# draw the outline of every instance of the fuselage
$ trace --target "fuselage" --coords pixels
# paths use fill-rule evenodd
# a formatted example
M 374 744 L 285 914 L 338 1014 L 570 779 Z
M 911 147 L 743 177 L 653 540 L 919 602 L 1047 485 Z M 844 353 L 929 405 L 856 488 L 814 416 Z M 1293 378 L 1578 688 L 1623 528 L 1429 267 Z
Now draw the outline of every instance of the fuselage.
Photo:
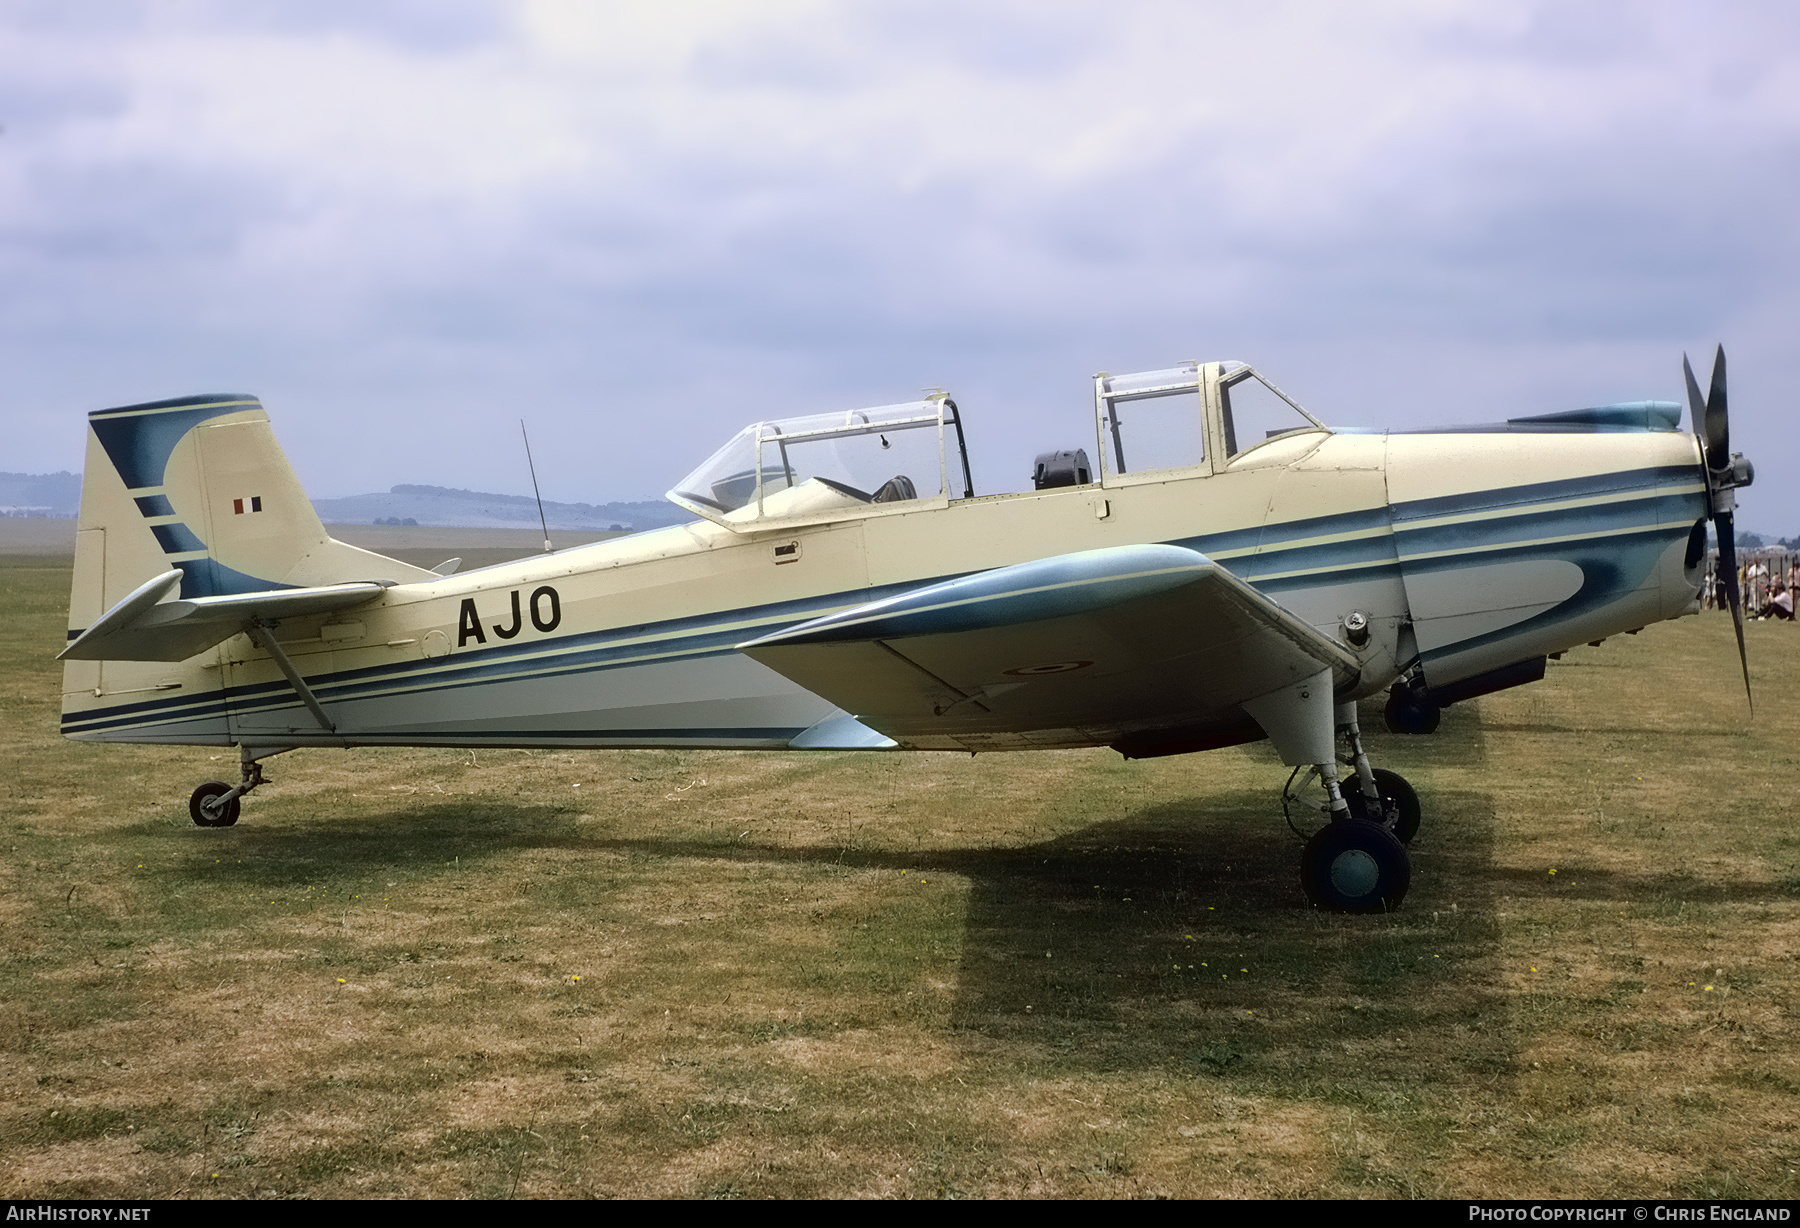
M 956 499 L 795 527 L 742 528 L 703 520 L 448 577 L 399 583 L 361 609 L 285 621 L 273 632 L 336 726 L 323 729 L 267 655 L 241 634 L 184 662 L 69 662 L 62 729 L 73 739 L 211 744 L 781 748 L 838 712 L 831 704 L 736 651 L 736 646 L 784 627 L 943 579 L 1072 552 L 1143 543 L 1182 544 L 1219 563 L 1322 632 L 1335 636 L 1353 611 L 1369 620 L 1360 677 L 1340 701 L 1375 694 L 1412 669 L 1437 689 L 1692 610 L 1700 580 L 1694 532 L 1707 507 L 1698 445 L 1679 431 L 1496 431 L 1353 435 L 1315 431 L 1273 439 L 1220 465 L 1179 468 L 1033 492 Z M 1066 737 L 1047 742 L 1026 732 L 984 740 L 977 750 L 1084 744 Z M 967 748 L 953 739 L 919 739 L 913 749 Z

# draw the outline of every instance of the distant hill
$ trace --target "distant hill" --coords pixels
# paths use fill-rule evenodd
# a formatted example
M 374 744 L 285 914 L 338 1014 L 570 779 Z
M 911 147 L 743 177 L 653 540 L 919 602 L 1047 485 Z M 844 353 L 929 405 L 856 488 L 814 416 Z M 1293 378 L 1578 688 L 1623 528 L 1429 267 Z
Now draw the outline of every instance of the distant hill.
M 312 500 L 323 522 L 337 524 L 414 523 L 422 526 L 503 528 L 538 528 L 538 505 L 532 497 L 419 485 L 397 485 L 388 492 Z M 672 504 L 658 501 L 593 504 L 545 502 L 544 510 L 550 529 L 565 531 L 640 530 L 688 522 L 694 517 Z M 66 472 L 41 475 L 0 472 L 0 516 L 65 518 L 78 515 L 82 475 Z
M 43 475 L 0 472 L 0 516 L 73 517 L 78 513 L 81 475 L 65 472 Z
M 539 524 L 538 503 L 531 497 L 418 485 L 395 485 L 389 492 L 312 501 L 322 520 L 328 523 L 402 524 L 453 527 L 536 528 Z M 689 522 L 695 517 L 672 504 L 658 501 L 600 504 L 544 502 L 544 516 L 552 530 L 640 530 Z

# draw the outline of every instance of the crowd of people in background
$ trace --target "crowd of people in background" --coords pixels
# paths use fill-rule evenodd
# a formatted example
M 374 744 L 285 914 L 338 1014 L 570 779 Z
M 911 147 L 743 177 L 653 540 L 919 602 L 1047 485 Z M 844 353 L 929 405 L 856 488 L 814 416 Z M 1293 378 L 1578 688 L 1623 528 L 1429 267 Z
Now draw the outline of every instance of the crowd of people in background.
M 1795 616 L 1793 591 L 1800 564 L 1800 555 L 1786 549 L 1749 549 L 1739 551 L 1738 581 L 1746 617 L 1793 621 Z M 1726 608 L 1727 602 L 1724 583 L 1718 573 L 1717 553 L 1711 553 L 1707 560 L 1708 576 L 1702 596 L 1707 608 Z

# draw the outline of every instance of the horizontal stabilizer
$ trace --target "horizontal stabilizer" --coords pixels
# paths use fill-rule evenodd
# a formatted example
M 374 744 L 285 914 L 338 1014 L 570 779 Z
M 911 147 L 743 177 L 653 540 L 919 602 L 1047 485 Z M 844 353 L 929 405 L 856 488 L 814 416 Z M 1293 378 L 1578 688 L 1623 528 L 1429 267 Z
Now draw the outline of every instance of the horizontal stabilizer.
M 179 587 L 183 572 L 172 568 L 140 586 L 83 631 L 59 655 L 59 659 L 95 660 L 182 661 L 240 632 L 255 622 L 325 613 L 365 604 L 385 592 L 385 585 L 369 582 L 285 589 L 167 601 L 163 599 Z

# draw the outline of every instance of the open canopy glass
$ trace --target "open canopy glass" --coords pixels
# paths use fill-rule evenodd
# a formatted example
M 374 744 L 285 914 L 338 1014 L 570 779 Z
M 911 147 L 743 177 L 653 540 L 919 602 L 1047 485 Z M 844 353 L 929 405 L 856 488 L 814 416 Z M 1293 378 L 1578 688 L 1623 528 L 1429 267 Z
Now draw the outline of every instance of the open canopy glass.
M 1243 362 L 1188 363 L 1177 367 L 1129 374 L 1096 376 L 1096 404 L 1104 475 L 1108 481 L 1122 476 L 1182 470 L 1196 472 L 1223 467 L 1242 455 L 1273 440 L 1304 432 L 1324 433 L 1328 429 Z
M 733 528 L 833 520 L 947 503 L 953 489 L 960 498 L 973 495 L 956 406 L 948 397 L 937 396 L 921 401 L 757 423 L 745 428 L 667 493 L 674 502 L 706 518 Z

